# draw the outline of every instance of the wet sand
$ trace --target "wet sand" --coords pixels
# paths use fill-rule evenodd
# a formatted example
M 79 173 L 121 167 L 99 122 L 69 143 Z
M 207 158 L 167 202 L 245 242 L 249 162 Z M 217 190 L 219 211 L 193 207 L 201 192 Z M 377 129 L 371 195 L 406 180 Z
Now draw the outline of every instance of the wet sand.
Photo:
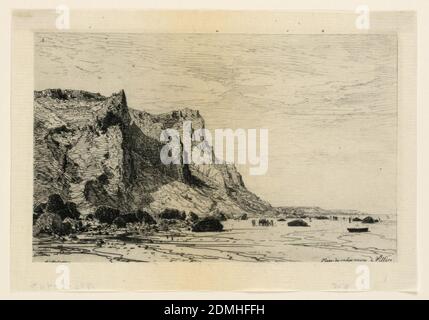
M 371 261 L 388 262 L 396 260 L 396 220 L 384 220 L 380 223 L 364 225 L 360 223 L 351 223 L 341 219 L 337 221 L 312 219 L 309 227 L 288 227 L 286 222 L 275 221 L 275 225 L 268 227 L 258 226 L 253 228 L 250 220 L 241 221 L 231 220 L 223 222 L 224 232 L 211 232 L 197 233 L 185 230 L 181 230 L 148 234 L 128 234 L 124 231 L 119 235 L 109 237 L 80 234 L 77 239 L 63 241 L 51 238 L 33 239 L 33 262 L 117 262 L 150 262 L 183 261 L 192 262 L 209 261 L 286 262 L 290 261 L 315 262 L 356 261 Z M 347 228 L 357 226 L 369 227 L 370 233 L 348 233 Z M 103 238 L 104 243 L 96 242 Z

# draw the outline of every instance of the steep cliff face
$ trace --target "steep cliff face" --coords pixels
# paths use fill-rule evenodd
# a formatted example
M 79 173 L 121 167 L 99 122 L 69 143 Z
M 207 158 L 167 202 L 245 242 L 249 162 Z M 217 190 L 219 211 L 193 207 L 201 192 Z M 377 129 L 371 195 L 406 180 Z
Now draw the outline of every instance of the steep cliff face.
M 167 208 L 175 208 L 186 211 L 193 211 L 202 215 L 219 210 L 233 216 L 246 212 L 255 214 L 273 210 L 271 206 L 246 189 L 241 176 L 233 165 L 220 164 L 216 165 L 173 164 L 165 165 L 160 162 L 160 152 L 164 144 L 160 140 L 160 135 L 163 129 L 172 128 L 181 132 L 183 121 L 192 121 L 193 129 L 204 128 L 204 120 L 197 110 L 185 109 L 157 115 L 128 108 L 124 91 L 108 97 L 88 92 L 72 90 L 49 89 L 35 92 L 34 109 L 34 203 L 44 202 L 50 194 L 59 193 L 65 200 L 75 202 L 82 213 L 92 213 L 99 205 L 107 205 L 125 212 L 130 210 L 145 209 L 156 214 Z

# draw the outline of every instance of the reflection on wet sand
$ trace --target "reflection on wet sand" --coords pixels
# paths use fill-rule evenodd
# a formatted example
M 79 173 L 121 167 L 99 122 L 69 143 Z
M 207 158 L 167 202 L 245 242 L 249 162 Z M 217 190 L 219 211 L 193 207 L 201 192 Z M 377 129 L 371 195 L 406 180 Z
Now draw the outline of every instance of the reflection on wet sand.
M 287 221 L 276 221 L 272 227 L 258 226 L 253 226 L 250 220 L 244 221 L 228 220 L 223 222 L 224 226 L 224 232 L 216 232 L 196 233 L 186 230 L 179 230 L 149 234 L 127 233 L 120 233 L 102 237 L 86 234 L 79 235 L 77 239 L 54 239 L 50 237 L 38 239 L 34 239 L 34 261 L 61 262 L 85 261 L 92 262 L 97 261 L 148 262 L 185 261 L 189 262 L 208 261 L 283 262 L 294 261 L 394 261 L 396 256 L 396 224 L 394 220 L 386 220 L 370 226 L 370 233 L 348 233 L 347 228 L 351 224 L 347 221 L 313 220 L 309 227 L 291 227 L 287 225 Z

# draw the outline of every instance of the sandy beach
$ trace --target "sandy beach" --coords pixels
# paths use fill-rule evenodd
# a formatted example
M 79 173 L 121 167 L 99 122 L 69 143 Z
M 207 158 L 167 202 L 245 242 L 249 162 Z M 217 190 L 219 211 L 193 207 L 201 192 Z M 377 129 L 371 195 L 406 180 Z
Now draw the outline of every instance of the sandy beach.
M 84 233 L 80 234 L 74 239 L 34 238 L 33 243 L 34 254 L 33 261 L 38 262 L 106 262 L 148 262 L 183 261 L 192 262 L 211 261 L 286 262 L 298 261 L 307 262 L 336 262 L 343 261 L 390 262 L 396 260 L 396 221 L 392 219 L 384 219 L 379 223 L 364 225 L 369 227 L 369 233 L 349 233 L 346 228 L 363 225 L 358 222 L 349 223 L 348 218 L 341 218 L 337 221 L 312 219 L 309 227 L 289 227 L 286 221 L 275 221 L 274 226 L 267 227 L 259 226 L 252 227 L 251 220 L 240 221 L 228 220 L 223 222 L 225 231 L 197 233 L 186 230 L 173 230 L 151 234 L 128 233 L 124 230 L 108 237 L 91 235 Z

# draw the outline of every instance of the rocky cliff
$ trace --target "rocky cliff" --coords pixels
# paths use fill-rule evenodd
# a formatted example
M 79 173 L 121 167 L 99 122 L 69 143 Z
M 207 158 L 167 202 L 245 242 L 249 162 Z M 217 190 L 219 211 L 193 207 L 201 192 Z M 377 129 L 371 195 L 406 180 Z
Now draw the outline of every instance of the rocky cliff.
M 163 165 L 160 160 L 160 151 L 164 144 L 159 140 L 162 129 L 173 128 L 181 131 L 183 121 L 192 121 L 193 129 L 204 128 L 204 120 L 197 110 L 185 109 L 156 115 L 128 108 L 124 90 L 105 98 L 101 95 L 77 90 L 48 89 L 34 93 L 34 204 L 45 202 L 50 194 L 59 194 L 65 200 L 74 202 L 83 214 L 94 212 L 97 207 L 101 205 L 117 208 L 122 212 L 143 209 L 156 214 L 167 208 L 174 208 L 203 215 L 219 211 L 231 216 L 239 215 L 245 212 L 256 214 L 271 211 L 272 207 L 247 189 L 240 174 L 233 165 L 219 164 L 208 165 L 180 164 Z

